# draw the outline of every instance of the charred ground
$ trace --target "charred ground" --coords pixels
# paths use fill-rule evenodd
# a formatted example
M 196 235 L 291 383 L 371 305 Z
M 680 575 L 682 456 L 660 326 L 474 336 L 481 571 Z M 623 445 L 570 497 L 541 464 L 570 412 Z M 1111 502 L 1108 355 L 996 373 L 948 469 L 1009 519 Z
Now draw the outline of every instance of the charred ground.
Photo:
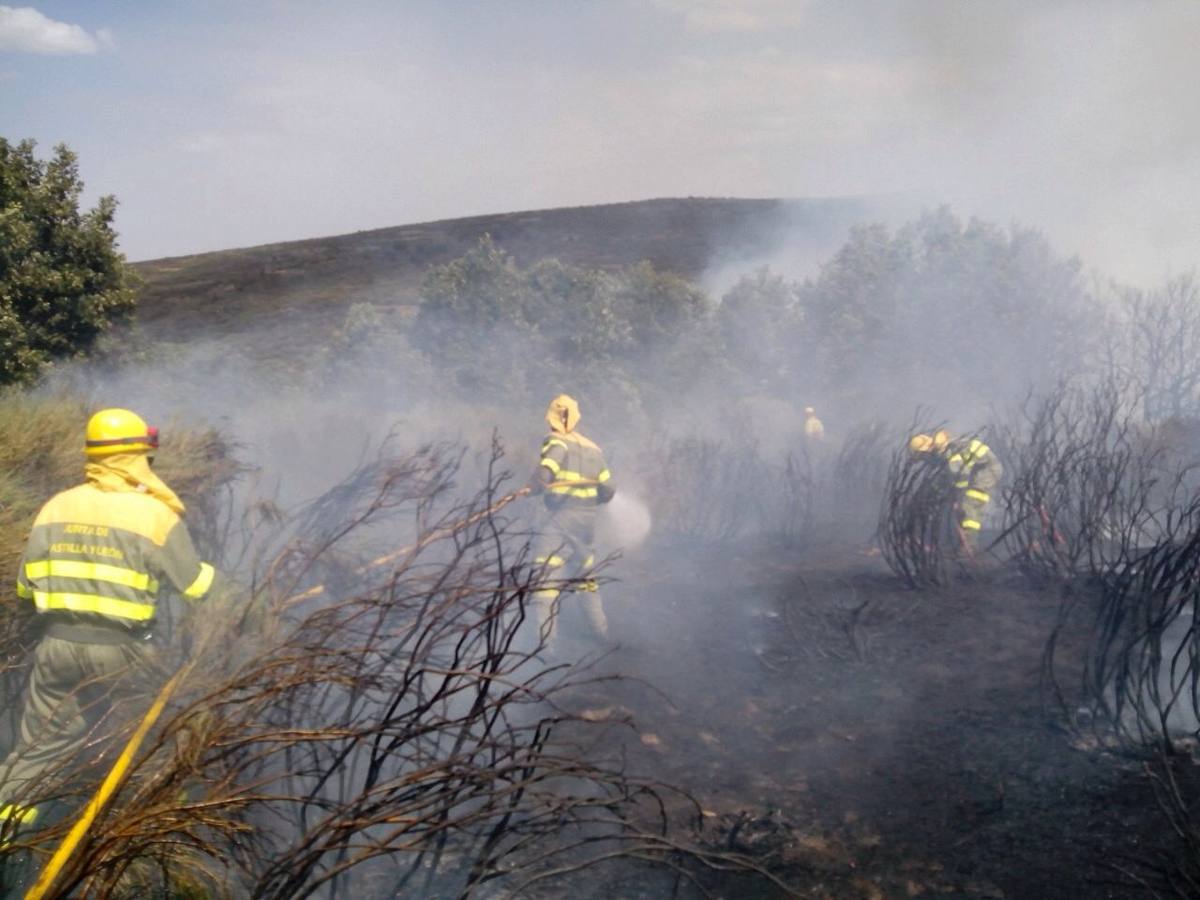
M 598 715 L 632 714 L 640 733 L 624 743 L 636 767 L 690 790 L 701 801 L 711 846 L 751 854 L 806 896 L 872 898 L 918 896 L 1057 898 L 1146 896 L 1129 874 L 1150 847 L 1165 847 L 1162 820 L 1137 762 L 1072 741 L 1044 687 L 1042 663 L 1046 637 L 1055 625 L 1058 600 L 996 566 L 939 591 L 909 591 L 865 548 L 833 543 L 801 553 L 757 545 L 720 557 L 665 546 L 629 557 L 609 594 L 617 651 L 604 663 L 630 677 L 610 690 L 577 700 Z M 727 896 L 782 896 L 785 892 L 743 881 L 726 884 Z

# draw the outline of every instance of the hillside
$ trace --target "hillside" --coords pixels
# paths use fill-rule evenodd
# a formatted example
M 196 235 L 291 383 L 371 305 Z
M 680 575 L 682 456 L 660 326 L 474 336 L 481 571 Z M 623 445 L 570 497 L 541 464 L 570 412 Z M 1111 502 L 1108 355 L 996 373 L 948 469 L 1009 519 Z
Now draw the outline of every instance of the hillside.
M 820 250 L 840 239 L 849 224 L 867 214 L 865 202 L 845 199 L 769 200 L 685 198 L 488 215 L 394 227 L 345 235 L 140 262 L 133 266 L 144 280 L 139 316 L 149 336 L 167 340 L 186 340 L 201 335 L 233 339 L 280 329 L 279 312 L 288 310 L 286 326 L 294 340 L 298 326 L 317 336 L 339 323 L 346 306 L 359 301 L 400 308 L 416 304 L 421 279 L 427 267 L 459 257 L 487 233 L 522 265 L 546 257 L 596 268 L 615 267 L 648 260 L 658 268 L 698 279 L 711 267 L 745 262 L 748 266 L 793 244 Z

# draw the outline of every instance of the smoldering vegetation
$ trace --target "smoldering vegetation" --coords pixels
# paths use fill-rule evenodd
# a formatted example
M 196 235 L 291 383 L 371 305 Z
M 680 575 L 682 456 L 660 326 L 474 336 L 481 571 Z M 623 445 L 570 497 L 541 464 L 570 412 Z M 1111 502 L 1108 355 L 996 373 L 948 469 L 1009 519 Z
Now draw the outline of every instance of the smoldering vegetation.
M 185 484 L 197 538 L 231 580 L 221 600 L 201 609 L 171 606 L 156 674 L 186 671 L 126 782 L 55 884 L 90 896 L 553 896 L 586 880 L 652 896 L 737 892 L 767 896 L 818 893 L 833 877 L 784 812 L 716 809 L 687 780 L 688 759 L 654 769 L 637 751 L 652 745 L 636 699 L 654 692 L 628 676 L 685 667 L 672 615 L 700 635 L 747 634 L 728 681 L 808 679 L 823 696 L 893 658 L 889 635 L 928 627 L 928 641 L 945 640 L 934 599 L 1016 582 L 1058 611 L 1039 636 L 1049 719 L 1085 751 L 1146 764 L 1145 795 L 1173 836 L 1128 863 L 1123 877 L 1185 896 L 1197 883 L 1195 802 L 1200 788 L 1186 747 L 1200 738 L 1195 610 L 1196 465 L 1200 460 L 1200 336 L 1195 281 L 1185 276 L 1144 292 L 1087 279 L 1032 230 L 961 221 L 942 209 L 897 230 L 863 224 L 807 279 L 752 267 L 723 294 L 647 263 L 590 269 L 549 259 L 519 263 L 492 239 L 425 273 L 418 309 L 359 301 L 315 344 L 299 342 L 284 355 L 226 355 L 218 333 L 135 360 L 117 350 L 86 367 L 61 370 L 47 392 L 77 405 L 128 404 L 165 423 L 164 476 Z M 563 390 L 582 402 L 582 431 L 603 444 L 626 510 L 605 521 L 599 576 L 633 620 L 617 637 L 654 658 L 642 669 L 598 646 L 551 658 L 533 627 L 529 596 L 548 579 L 528 551 L 542 524 L 535 503 L 512 496 L 534 467 L 546 400 Z M 938 464 L 906 452 L 908 436 L 940 427 L 985 439 L 1006 465 L 975 559 L 964 559 L 948 521 L 955 499 Z M 113 720 L 98 728 L 91 766 L 64 765 L 32 790 L 77 811 L 114 758 Z M 774 758 L 731 715 L 699 732 L 702 746 L 734 745 L 747 770 L 768 771 Z M 42 862 L 71 823 L 70 817 L 15 838 L 14 849 Z M 22 682 L 20 621 L 9 617 L 6 692 L 14 711 Z M 807 749 L 781 724 L 812 776 L 839 766 L 835 753 Z M 737 579 L 769 564 L 788 576 L 767 595 Z M 40 495 L 72 481 L 67 456 L 21 509 L 26 521 Z M 194 420 L 214 424 L 224 444 L 193 445 Z M 824 421 L 824 435 L 805 434 L 806 405 Z M 673 683 L 673 710 L 701 701 Z M 864 896 L 847 873 L 836 896 Z
M 201 608 L 176 611 L 171 634 L 153 656 L 154 682 L 178 684 L 127 781 L 57 877 L 55 896 L 331 896 L 348 888 L 368 896 L 467 896 L 499 881 L 504 891 L 520 893 L 547 879 L 562 879 L 606 859 L 663 866 L 675 878 L 698 878 L 704 869 L 756 871 L 757 865 L 745 855 L 709 849 L 690 837 L 700 810 L 684 793 L 627 771 L 621 759 L 590 752 L 600 731 L 630 723 L 575 714 L 563 699 L 599 677 L 582 664 L 546 661 L 544 642 L 528 620 L 528 597 L 548 583 L 546 571 L 530 563 L 527 538 L 511 529 L 499 447 L 483 487 L 466 501 L 454 500 L 453 482 L 462 454 L 443 444 L 400 454 L 383 452 L 292 517 L 262 505 L 247 509 L 226 539 L 245 559 L 249 583 L 231 584 Z M 156 688 L 129 698 L 98 723 L 85 754 L 50 770 L 19 799 L 75 809 L 86 800 L 115 754 Z M 9 856 L 43 859 L 73 821 L 67 818 L 30 834 L 10 834 Z M 373 557 L 380 529 L 402 546 Z
M 1047 635 L 1043 659 L 1043 685 L 1058 722 L 1080 750 L 1137 761 L 1151 787 L 1170 837 L 1144 851 L 1121 849 L 1111 867 L 1155 896 L 1193 896 L 1200 885 L 1196 863 L 1197 748 L 1200 740 L 1200 646 L 1195 625 L 1197 594 L 1197 477 L 1200 472 L 1200 433 L 1192 416 L 1155 419 L 1150 411 L 1176 405 L 1122 370 L 1092 384 L 1063 384 L 1027 397 L 1008 418 L 997 424 L 995 443 L 1009 466 L 990 546 L 989 572 L 955 546 L 949 513 L 954 507 L 945 479 L 929 473 L 929 460 L 899 451 L 894 456 L 878 532 L 888 565 L 913 587 L 944 590 L 1014 571 L 1057 607 L 1057 621 Z

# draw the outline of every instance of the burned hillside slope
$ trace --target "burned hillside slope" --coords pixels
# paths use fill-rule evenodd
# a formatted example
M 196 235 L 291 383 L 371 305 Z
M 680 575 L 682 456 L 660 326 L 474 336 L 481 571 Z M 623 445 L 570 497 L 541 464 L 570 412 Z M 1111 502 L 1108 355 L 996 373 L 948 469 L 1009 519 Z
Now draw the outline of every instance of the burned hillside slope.
M 385 307 L 415 306 L 420 282 L 427 268 L 458 258 L 486 234 L 524 265 L 551 256 L 570 264 L 599 268 L 626 266 L 648 259 L 656 268 L 696 279 L 715 263 L 751 262 L 774 253 L 788 242 L 823 250 L 832 246 L 849 224 L 865 215 L 865 203 L 854 200 L 758 200 L 686 198 L 500 214 L 409 225 L 338 236 L 140 262 L 133 266 L 144 281 L 138 315 L 150 337 L 178 341 L 219 332 L 225 340 L 278 325 L 277 316 L 286 309 L 291 330 L 301 324 L 317 333 L 340 321 L 350 303 L 368 302 Z

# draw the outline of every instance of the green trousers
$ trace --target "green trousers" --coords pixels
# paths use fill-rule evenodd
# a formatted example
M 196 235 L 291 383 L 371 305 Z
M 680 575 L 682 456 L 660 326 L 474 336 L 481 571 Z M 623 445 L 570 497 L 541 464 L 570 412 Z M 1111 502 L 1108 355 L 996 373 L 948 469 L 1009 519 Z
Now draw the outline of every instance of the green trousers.
M 147 698 L 143 676 L 147 667 L 149 645 L 134 641 L 118 644 L 85 644 L 47 636 L 38 643 L 16 744 L 0 767 L 0 846 L 11 836 L 14 823 L 32 825 L 39 813 L 36 797 L 62 778 L 77 753 L 115 729 L 115 723 L 127 721 L 138 713 Z
M 597 584 L 594 579 L 582 577 L 594 564 L 594 541 L 596 510 L 594 506 L 580 507 L 568 506 L 548 513 L 540 526 L 534 562 L 546 568 L 546 578 L 552 582 L 575 581 L 563 588 L 554 583 L 534 592 L 533 597 L 540 637 L 549 646 L 553 645 L 557 632 L 557 619 L 564 602 L 579 603 L 595 638 L 605 639 L 608 634 L 608 625 Z

